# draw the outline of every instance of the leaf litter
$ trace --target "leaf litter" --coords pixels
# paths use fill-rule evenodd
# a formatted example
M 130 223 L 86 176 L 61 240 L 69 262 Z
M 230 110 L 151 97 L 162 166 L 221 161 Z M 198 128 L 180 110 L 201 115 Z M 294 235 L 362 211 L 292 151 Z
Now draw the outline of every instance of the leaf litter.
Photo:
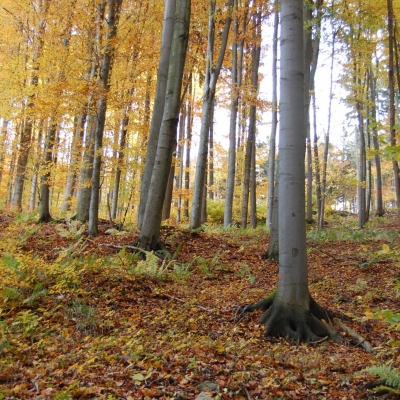
M 385 260 L 360 269 L 361 260 L 388 243 L 372 237 L 359 242 L 348 240 L 309 240 L 310 293 L 318 303 L 351 318 L 346 323 L 368 340 L 378 352 L 374 355 L 368 354 L 343 331 L 344 343 L 339 345 L 326 341 L 316 344 L 294 344 L 284 339 L 274 340 L 266 338 L 255 314 L 238 321 L 237 308 L 264 297 L 275 289 L 279 266 L 263 259 L 269 236 L 261 229 L 250 231 L 213 229 L 195 233 L 173 226 L 163 228 L 162 238 L 172 258 L 166 260 L 158 274 L 136 269 L 140 259 L 128 252 L 124 245 L 134 243 L 138 233 L 134 231 L 123 235 L 106 235 L 107 224 L 102 224 L 100 236 L 93 238 L 68 236 L 57 224 L 45 224 L 35 231 L 35 223 L 16 223 L 8 214 L 0 215 L 2 234 L 0 273 L 2 277 L 0 327 L 0 397 L 12 399 L 194 399 L 202 392 L 215 399 L 352 399 L 371 398 L 375 393 L 366 386 L 376 378 L 362 371 L 372 365 L 390 365 L 399 369 L 400 334 L 383 320 L 374 318 L 374 308 L 398 310 L 399 304 L 395 286 L 399 273 L 394 261 Z

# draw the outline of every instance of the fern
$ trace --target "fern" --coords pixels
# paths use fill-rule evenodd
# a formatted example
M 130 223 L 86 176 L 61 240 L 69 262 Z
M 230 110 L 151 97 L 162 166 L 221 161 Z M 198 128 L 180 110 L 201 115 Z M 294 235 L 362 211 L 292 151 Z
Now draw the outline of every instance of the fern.
M 400 389 L 400 371 L 396 369 L 394 369 L 390 366 L 378 365 L 380 366 L 375 366 L 365 369 L 364 371 L 369 373 L 372 375 L 378 375 L 380 379 L 384 380 L 386 385 L 392 388 L 396 389 Z

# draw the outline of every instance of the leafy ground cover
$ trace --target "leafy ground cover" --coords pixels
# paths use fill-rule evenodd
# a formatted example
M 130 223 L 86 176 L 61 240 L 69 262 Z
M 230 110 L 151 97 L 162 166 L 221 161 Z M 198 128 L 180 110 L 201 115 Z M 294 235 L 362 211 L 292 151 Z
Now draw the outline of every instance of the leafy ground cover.
M 398 321 L 399 299 L 398 236 L 393 219 L 375 219 L 365 231 L 354 230 L 350 216 L 320 235 L 309 231 L 308 243 L 311 294 L 319 304 L 352 319 L 345 322 L 374 346 L 376 353 L 371 355 L 343 331 L 344 342 L 340 345 L 327 341 L 307 345 L 291 343 L 284 339 L 267 340 L 255 314 L 238 319 L 238 307 L 262 298 L 273 290 L 277 282 L 278 266 L 263 259 L 269 237 L 263 229 L 248 231 L 233 229 L 226 231 L 210 227 L 204 232 L 191 232 L 171 225 L 163 229 L 163 239 L 171 257 L 164 260 L 149 252 L 145 261 L 130 252 L 138 233 L 109 231 L 106 222 L 102 226 L 100 237 L 90 238 L 83 235 L 84 228 L 72 222 L 37 225 L 28 218 L 2 213 L 0 217 L 1 280 L 0 295 L 0 399 L 195 399 L 202 390 L 214 399 L 352 399 L 373 398 L 372 383 L 380 379 L 364 369 L 374 367 L 395 373 L 392 383 L 396 387 L 400 365 L 400 326 Z M 396 390 L 387 387 L 382 398 L 394 398 Z

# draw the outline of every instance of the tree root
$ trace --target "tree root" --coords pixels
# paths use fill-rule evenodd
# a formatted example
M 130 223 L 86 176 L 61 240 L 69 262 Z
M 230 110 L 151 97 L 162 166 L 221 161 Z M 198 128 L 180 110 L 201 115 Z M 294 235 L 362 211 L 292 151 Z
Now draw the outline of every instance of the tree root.
M 337 343 L 341 342 L 342 338 L 338 331 L 328 325 L 325 321 L 333 318 L 334 314 L 327 311 L 321 307 L 310 297 L 309 308 L 290 304 L 286 304 L 276 298 L 276 291 L 271 295 L 261 301 L 239 308 L 239 316 L 258 310 L 264 311 L 259 320 L 265 327 L 265 332 L 266 336 L 291 338 L 297 342 L 304 342 L 311 343 L 320 342 L 322 338 L 329 338 Z

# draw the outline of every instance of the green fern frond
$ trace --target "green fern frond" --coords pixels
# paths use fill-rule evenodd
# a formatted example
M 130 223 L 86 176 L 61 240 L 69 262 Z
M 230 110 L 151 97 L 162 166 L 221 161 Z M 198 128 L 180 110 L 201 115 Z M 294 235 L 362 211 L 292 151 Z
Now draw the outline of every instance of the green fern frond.
M 368 368 L 364 370 L 372 375 L 378 375 L 380 379 L 384 380 L 386 385 L 391 387 L 392 388 L 396 389 L 400 389 L 400 371 L 396 369 L 394 369 L 390 366 L 378 365 L 380 366 L 375 366 Z

